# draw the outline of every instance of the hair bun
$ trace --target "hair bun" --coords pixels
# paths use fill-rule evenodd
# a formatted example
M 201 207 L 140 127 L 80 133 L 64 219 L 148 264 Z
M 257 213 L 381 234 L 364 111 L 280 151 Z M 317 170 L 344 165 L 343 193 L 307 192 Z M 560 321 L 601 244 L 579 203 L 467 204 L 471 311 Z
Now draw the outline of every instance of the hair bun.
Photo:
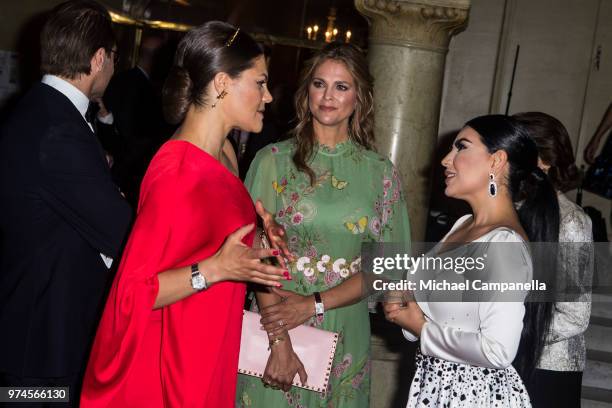
M 557 187 L 560 191 L 564 192 L 575 188 L 579 186 L 581 180 L 581 174 L 574 162 L 565 167 L 551 167 L 548 175 L 551 180 Z
M 175 65 L 171 69 L 164 84 L 162 95 L 162 101 L 164 117 L 167 122 L 171 124 L 178 124 L 183 120 L 192 101 L 192 96 L 193 84 L 188 71 L 184 67 Z

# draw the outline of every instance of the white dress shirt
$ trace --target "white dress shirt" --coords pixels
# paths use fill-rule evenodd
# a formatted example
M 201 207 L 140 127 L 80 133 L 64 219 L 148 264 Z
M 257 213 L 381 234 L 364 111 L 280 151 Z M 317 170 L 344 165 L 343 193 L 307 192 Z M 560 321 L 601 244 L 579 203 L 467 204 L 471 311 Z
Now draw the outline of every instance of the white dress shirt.
M 93 127 L 86 119 L 86 113 L 88 109 L 90 101 L 86 95 L 76 87 L 62 78 L 52 75 L 43 75 L 41 82 L 52 87 L 66 96 L 79 112 L 85 122 L 93 132 Z M 111 267 L 113 262 L 112 258 L 100 253 L 102 259 L 107 268 Z
M 436 357 L 449 361 L 491 368 L 504 369 L 510 366 L 516 355 L 520 341 L 525 310 L 523 302 L 502 300 L 495 295 L 486 302 L 470 302 L 434 300 L 435 294 L 429 296 L 416 292 L 415 297 L 427 320 L 421 331 L 420 347 L 422 354 Z M 494 275 L 492 281 L 530 282 L 532 278 L 532 263 L 528 247 L 520 235 L 514 231 L 507 228 L 496 228 L 473 242 L 492 243 L 506 242 L 512 244 L 506 245 L 494 244 L 487 247 L 487 267 Z M 447 236 L 472 216 L 467 214 L 457 221 Z M 459 280 L 465 279 L 457 272 L 450 272 L 453 276 L 446 275 L 446 279 Z M 403 330 L 404 336 L 411 342 L 419 339 L 407 330 Z M 527 292 L 521 292 L 514 298 L 526 297 Z M 436 275 L 436 279 L 440 280 L 442 276 Z

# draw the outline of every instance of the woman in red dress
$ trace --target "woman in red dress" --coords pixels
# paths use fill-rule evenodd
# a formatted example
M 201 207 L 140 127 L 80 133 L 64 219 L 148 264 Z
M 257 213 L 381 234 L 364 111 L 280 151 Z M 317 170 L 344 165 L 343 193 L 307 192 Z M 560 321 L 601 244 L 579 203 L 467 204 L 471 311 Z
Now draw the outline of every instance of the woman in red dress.
M 278 249 L 252 249 L 256 213 L 249 195 L 236 175 L 223 165 L 225 137 L 233 127 L 257 133 L 262 129 L 263 109 L 272 99 L 266 87 L 267 71 L 261 47 L 248 35 L 226 23 L 210 22 L 189 32 L 178 46 L 174 66 L 164 86 L 165 116 L 182 125 L 173 138 L 160 149 L 152 161 L 142 184 L 137 217 L 109 296 L 96 337 L 85 376 L 81 399 L 82 407 L 193 407 L 230 408 L 234 402 L 245 287 L 244 280 L 277 287 L 285 269 L 262 264 L 260 258 L 280 255 Z M 267 221 L 266 229 L 271 233 L 275 228 L 268 213 L 259 205 L 258 211 Z

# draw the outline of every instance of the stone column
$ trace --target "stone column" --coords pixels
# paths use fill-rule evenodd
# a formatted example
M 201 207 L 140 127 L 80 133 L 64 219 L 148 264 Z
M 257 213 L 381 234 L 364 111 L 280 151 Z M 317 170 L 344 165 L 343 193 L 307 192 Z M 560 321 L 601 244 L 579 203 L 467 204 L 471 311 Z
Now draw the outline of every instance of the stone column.
M 430 178 L 432 167 L 440 163 L 432 163 L 436 146 L 445 59 L 451 37 L 466 25 L 471 0 L 355 0 L 356 7 L 370 21 L 370 38 L 368 54 L 370 68 L 375 80 L 375 109 L 377 146 L 380 153 L 387 155 L 398 168 L 402 177 L 412 229 L 412 238 L 416 241 L 424 241 L 430 193 Z M 375 408 L 393 408 L 405 406 L 413 370 L 415 345 L 406 341 L 397 327 L 383 322 L 384 316 L 373 316 L 371 390 L 370 407 Z
M 398 168 L 402 176 L 412 229 L 412 240 L 424 241 L 430 193 L 430 177 L 433 159 L 437 138 L 445 59 L 450 39 L 456 33 L 465 27 L 471 0 L 355 0 L 355 7 L 370 21 L 370 35 L 368 55 L 371 71 L 375 80 L 375 130 L 379 152 L 388 156 Z

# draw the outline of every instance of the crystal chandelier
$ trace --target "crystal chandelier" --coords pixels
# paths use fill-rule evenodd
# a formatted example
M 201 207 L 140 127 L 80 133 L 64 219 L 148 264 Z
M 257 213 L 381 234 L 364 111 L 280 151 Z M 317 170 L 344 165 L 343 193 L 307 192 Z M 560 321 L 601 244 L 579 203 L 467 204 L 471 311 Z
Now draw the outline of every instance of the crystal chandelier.
M 327 18 L 327 26 L 325 30 L 322 35 L 323 40 L 328 43 L 338 40 L 338 36 L 341 35 L 338 29 L 335 24 L 336 20 L 336 15 L 337 11 L 336 7 L 331 6 Z M 317 41 L 318 39 L 320 28 L 318 24 L 314 24 L 314 25 L 306 27 L 307 38 L 308 40 Z M 349 28 L 344 32 L 344 41 L 349 44 L 352 34 Z

